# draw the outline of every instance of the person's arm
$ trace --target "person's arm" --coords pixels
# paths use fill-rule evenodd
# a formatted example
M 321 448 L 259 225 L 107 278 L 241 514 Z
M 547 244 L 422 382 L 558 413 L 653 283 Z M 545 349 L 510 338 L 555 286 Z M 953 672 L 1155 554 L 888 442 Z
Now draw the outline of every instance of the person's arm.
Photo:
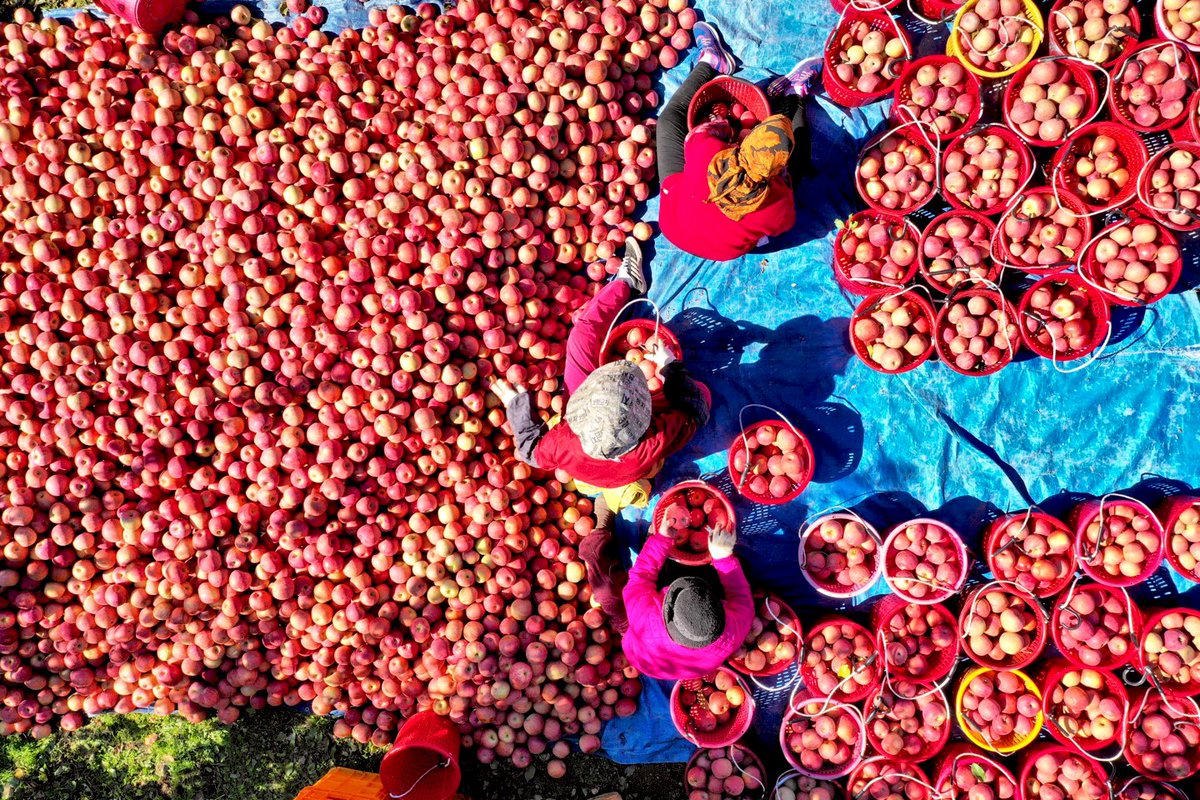
M 712 565 L 717 572 L 724 591 L 723 607 L 725 614 L 725 628 L 715 647 L 735 649 L 744 639 L 752 621 L 754 613 L 754 603 L 750 588 L 741 565 L 733 553 L 736 542 L 736 532 L 719 529 L 710 531 L 709 550 L 712 560 Z
M 541 466 L 534 457 L 537 447 L 547 432 L 547 428 L 535 411 L 532 394 L 522 389 L 513 389 L 506 381 L 497 381 L 491 388 L 504 405 L 508 421 L 513 430 L 515 450 L 519 459 L 535 467 Z
M 652 534 L 647 540 L 629 572 L 626 586 L 623 592 L 623 596 L 628 616 L 632 619 L 639 608 L 644 612 L 648 606 L 654 606 L 654 598 L 658 595 L 657 581 L 659 573 L 667 558 L 672 542 L 666 535 Z
M 696 381 L 691 378 L 688 372 L 681 362 L 675 360 L 661 370 L 663 381 L 663 397 L 671 408 L 684 412 L 695 422 L 696 427 L 702 427 L 708 422 L 710 414 L 709 402 Z

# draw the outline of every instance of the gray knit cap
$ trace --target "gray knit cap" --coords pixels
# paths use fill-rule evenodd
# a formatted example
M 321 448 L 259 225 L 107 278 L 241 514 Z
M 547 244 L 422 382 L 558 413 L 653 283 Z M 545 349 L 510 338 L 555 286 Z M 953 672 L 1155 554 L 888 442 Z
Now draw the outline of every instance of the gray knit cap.
M 622 360 L 599 367 L 590 374 L 569 398 L 565 414 L 566 421 L 578 436 L 584 453 L 593 458 L 614 460 L 631 451 L 641 440 L 651 424 L 651 395 L 644 375 L 636 364 Z

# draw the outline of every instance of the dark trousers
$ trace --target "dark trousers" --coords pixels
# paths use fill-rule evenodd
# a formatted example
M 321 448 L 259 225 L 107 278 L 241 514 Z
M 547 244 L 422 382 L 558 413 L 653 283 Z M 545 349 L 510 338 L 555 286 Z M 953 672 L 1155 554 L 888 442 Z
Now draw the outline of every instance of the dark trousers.
M 682 85 L 669 100 L 659 117 L 656 131 L 658 168 L 660 180 L 684 170 L 684 142 L 688 132 L 687 108 L 692 98 L 700 87 L 717 76 L 717 70 L 702 62 L 696 65 Z M 776 106 L 775 112 L 792 117 L 795 145 L 789 163 L 789 169 L 795 181 L 802 177 L 810 170 L 810 138 L 803 99 L 791 94 L 773 101 Z

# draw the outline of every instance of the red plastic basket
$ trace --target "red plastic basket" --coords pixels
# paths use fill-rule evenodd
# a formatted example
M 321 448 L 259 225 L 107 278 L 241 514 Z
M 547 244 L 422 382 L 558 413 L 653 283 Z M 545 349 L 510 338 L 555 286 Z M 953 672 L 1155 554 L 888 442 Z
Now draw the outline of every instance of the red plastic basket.
M 1164 298 L 1174 289 L 1182 275 L 1183 267 L 1182 255 L 1173 263 L 1166 290 L 1143 302 L 1119 292 L 1103 288 L 1104 279 L 1103 268 L 1096 257 L 1096 251 L 1099 240 L 1116 229 L 1128 225 L 1145 223 L 1154 225 L 1158 231 L 1161 246 L 1173 246 L 1178 248 L 1178 239 L 1172 231 L 1156 220 L 1148 217 L 1139 211 L 1131 210 L 1127 215 L 1130 219 L 1122 219 L 1103 229 L 1086 247 L 1080 257 L 1079 273 L 1102 292 L 1109 303 L 1122 306 L 1135 307 L 1152 304 Z
M 945 714 L 945 719 L 939 730 L 938 740 L 925 742 L 920 750 L 914 754 L 902 754 L 891 757 L 904 762 L 923 762 L 940 753 L 949 739 L 951 731 L 951 720 L 953 711 L 948 702 L 944 690 L 932 682 L 911 681 L 916 691 L 911 694 L 905 694 L 898 691 L 892 682 L 891 689 L 893 700 L 909 700 L 915 702 L 926 697 L 941 700 Z M 873 722 L 885 716 L 886 702 L 882 700 L 884 688 L 882 683 L 872 691 L 864 700 L 864 708 L 873 719 L 865 726 L 867 740 L 875 752 L 883 754 L 882 739 L 875 735 Z M 900 721 L 894 720 L 898 726 Z
M 955 288 L 945 285 L 946 276 L 933 274 L 928 259 L 925 254 L 925 244 L 927 239 L 939 225 L 951 219 L 966 219 L 983 225 L 987 232 L 987 240 L 978 244 L 988 251 L 985 259 L 989 266 L 982 277 L 988 281 L 999 282 L 1001 270 L 991 259 L 990 244 L 996 224 L 990 218 L 979 212 L 957 209 L 951 209 L 937 216 L 929 222 L 922 233 L 918 247 L 918 263 L 920 272 L 926 283 L 931 289 L 945 294 Z M 965 270 L 962 266 L 955 270 Z
M 768 598 L 779 607 L 779 614 L 775 619 L 776 625 L 785 626 L 795 633 L 796 656 L 790 661 L 782 660 L 757 671 L 747 668 L 743 659 L 729 658 L 728 665 L 741 674 L 756 677 L 768 677 L 780 674 L 788 669 L 800 655 L 803 638 L 802 628 L 798 614 L 779 597 L 773 594 L 767 594 L 756 598 L 756 607 L 761 611 L 765 609 L 765 602 Z
M 1200 509 L 1200 495 L 1185 494 L 1171 497 L 1163 501 L 1157 508 L 1158 516 L 1163 525 L 1166 536 L 1165 557 L 1169 564 L 1177 573 L 1189 581 L 1200 582 L 1200 564 L 1191 572 L 1185 570 L 1179 560 L 1178 554 L 1173 549 L 1173 541 L 1178 535 L 1174 532 L 1180 516 L 1186 510 L 1194 506 Z
M 1142 777 L 1128 779 L 1113 795 L 1113 800 L 1165 800 L 1194 800 L 1194 791 L 1192 798 L 1184 794 L 1183 790 L 1168 783 Z
M 1173 141 L 1200 141 L 1200 120 L 1196 117 L 1200 111 L 1200 94 L 1193 94 L 1191 98 L 1186 104 L 1184 122 L 1171 128 L 1168 131 Z
M 861 149 L 855 168 L 855 185 L 860 197 L 868 207 L 883 213 L 891 213 L 910 214 L 919 210 L 929 204 L 937 194 L 940 182 L 938 173 L 940 168 L 938 161 L 940 155 L 937 151 L 937 139 L 930 132 L 931 128 L 906 122 L 903 126 L 889 129 L 874 137 Z M 931 191 L 924 200 L 906 208 L 888 209 L 877 201 L 870 199 L 866 192 L 859 168 L 864 155 L 887 138 L 895 136 L 903 138 L 923 149 L 935 163 L 935 177 Z
M 731 744 L 726 747 L 714 747 L 710 746 L 702 747 L 694 752 L 685 765 L 684 780 L 685 791 L 693 788 L 687 781 L 687 775 L 697 763 L 701 755 L 707 751 L 722 751 L 717 757 L 728 757 L 734 763 L 735 773 L 745 779 L 746 789 L 742 796 L 750 800 L 760 799 L 766 796 L 766 772 L 761 758 L 746 746 L 741 744 Z M 754 779 L 746 773 L 748 767 L 755 767 L 763 778 L 759 786 L 754 786 Z
M 1082 117 L 1084 124 L 1091 121 L 1098 112 L 1099 98 L 1096 82 L 1091 69 L 1078 61 L 1051 57 L 1034 59 L 1017 71 L 1005 88 L 1001 103 L 1002 116 L 1005 124 L 1028 143 L 1035 146 L 1055 147 L 1061 145 L 1069 139 L 1077 129 L 1065 128 L 1065 136 L 1057 139 L 1045 140 L 1024 134 L 1011 119 L 1011 111 L 1027 76 L 1039 64 L 1050 59 L 1056 59 L 1070 74 L 1073 82 L 1082 89 L 1086 100 Z M 1098 65 L 1094 69 L 1101 69 Z
M 955 16 L 963 4 L 962 0 L 916 0 L 908 7 L 912 13 L 927 24 L 936 25 L 948 24 L 952 22 Z
M 805 656 L 800 662 L 800 676 L 804 686 L 819 693 L 817 669 L 807 663 L 807 655 L 813 651 L 811 644 L 815 638 L 828 625 L 847 626 L 853 630 L 855 635 L 864 635 L 875 649 L 875 639 L 865 627 L 845 617 L 838 615 L 827 615 L 811 625 L 806 633 L 803 652 Z M 858 665 L 855 672 L 866 672 L 867 683 L 849 682 L 836 689 L 833 695 L 834 700 L 850 703 L 856 702 L 867 696 L 878 682 L 882 671 L 878 667 L 878 654 L 873 652 L 871 659 Z
M 1044 755 L 1051 754 L 1061 757 L 1072 757 L 1080 759 L 1088 766 L 1100 783 L 1107 785 L 1107 774 L 1099 762 L 1073 748 L 1056 743 L 1044 743 L 1034 745 L 1023 752 L 1018 761 L 1018 800 L 1039 800 L 1039 794 L 1031 791 L 1030 787 L 1035 780 L 1037 760 Z
M 893 664 L 887 653 L 889 638 L 888 627 L 892 619 L 910 604 L 897 595 L 889 594 L 876 601 L 870 613 L 870 626 L 878 632 L 882 651 L 881 657 L 888 659 L 885 665 L 889 673 L 911 680 L 935 682 L 947 676 L 954 668 L 957 662 L 960 650 L 960 639 L 955 636 L 953 645 L 934 649 L 930 657 L 929 669 L 923 674 L 917 675 L 913 674 L 902 665 Z M 932 604 L 912 604 L 924 611 L 930 611 L 940 616 L 946 623 L 957 631 L 957 620 L 947 607 L 940 603 Z
M 743 80 L 725 75 L 719 75 L 701 86 L 693 96 L 688 106 L 688 123 L 689 131 L 701 123 L 700 113 L 707 106 L 717 102 L 740 103 L 753 115 L 757 122 L 761 122 L 770 116 L 770 107 L 765 93 L 755 85 Z
M 1022 529 L 1029 529 L 1032 523 L 1041 521 L 1051 526 L 1054 531 L 1066 534 L 1073 539 L 1074 534 L 1062 521 L 1042 511 L 1032 509 L 1027 512 L 1020 512 L 1004 515 L 992 521 L 984 537 L 985 558 L 993 575 L 1003 577 L 997 567 L 995 560 L 1001 549 L 1007 546 L 1015 546 L 1006 541 L 1003 545 L 998 542 L 1011 521 L 1018 519 L 1027 519 Z M 1056 595 L 1062 591 L 1071 580 L 1073 573 L 1073 569 L 1068 569 L 1053 582 L 1042 584 L 1031 592 L 1035 597 L 1046 598 Z M 1074 563 L 1073 546 L 1071 551 L 1063 555 L 1064 560 L 1068 560 L 1073 567 Z
M 798 689 L 790 699 L 779 730 L 779 743 L 785 759 L 797 772 L 808 777 L 827 780 L 841 778 L 854 770 L 863 759 L 866 745 L 865 725 L 858 708 L 850 704 L 828 699 L 809 689 Z M 787 738 L 791 733 L 791 726 L 799 718 L 808 714 L 832 716 L 839 722 L 843 719 L 849 720 L 858 732 L 850 759 L 843 765 L 828 765 L 822 768 L 810 769 L 803 766 L 794 750 L 787 744 Z M 814 710 L 807 707 L 814 703 L 820 706 Z
M 1077 747 L 1085 753 L 1094 753 L 1105 749 L 1118 740 L 1124 741 L 1127 712 L 1114 726 L 1113 735 L 1105 739 L 1083 738 L 1071 735 L 1063 729 L 1057 721 L 1056 707 L 1052 699 L 1053 688 L 1060 684 L 1067 673 L 1090 669 L 1102 675 L 1107 693 L 1121 703 L 1124 710 L 1128 712 L 1128 695 L 1124 683 L 1113 672 L 1080 667 L 1063 658 L 1054 658 L 1044 663 L 1036 678 L 1042 697 L 1042 711 L 1046 722 L 1044 729 L 1057 741 L 1069 747 Z
M 123 19 L 140 30 L 153 34 L 159 33 L 162 29 L 179 21 L 187 9 L 186 0 L 98 0 L 97 5 L 100 9 Z
M 936 800 L 927 788 L 930 784 L 928 776 L 917 764 L 898 760 L 883 756 L 874 756 L 863 760 L 850 774 L 847 780 L 848 795 L 852 798 L 869 799 L 869 786 L 883 784 L 890 787 L 895 784 L 900 794 L 908 800 Z M 865 778 L 867 773 L 878 769 L 878 775 L 874 778 Z M 894 775 L 894 779 L 885 776 Z
M 949 369 L 963 375 L 978 377 L 994 374 L 1009 364 L 1022 345 L 1018 334 L 1010 334 L 1011 348 L 1004 350 L 1000 360 L 989 366 L 980 361 L 977 369 L 965 370 L 959 367 L 955 361 L 954 354 L 949 351 L 949 343 L 943 341 L 942 331 L 950 325 L 948 316 L 950 307 L 960 299 L 978 296 L 987 298 L 1004 310 L 1003 317 L 1011 322 L 1013 326 L 1019 327 L 1019 321 L 1011 304 L 1001 293 L 987 287 L 972 287 L 951 292 L 942 308 L 938 313 L 934 328 L 934 343 L 940 359 Z
M 1200 158 L 1200 144 L 1193 142 L 1176 142 L 1149 158 L 1138 179 L 1137 190 L 1140 207 L 1146 210 L 1158 223 L 1177 231 L 1189 231 L 1200 229 L 1200 209 L 1188 213 L 1189 223 L 1178 223 L 1168 218 L 1168 213 L 1152 207 L 1150 200 L 1150 186 L 1152 174 L 1161 162 L 1167 159 L 1171 153 L 1177 150 L 1187 151 L 1197 158 Z
M 1042 278 L 1023 293 L 1018 306 L 1021 334 L 1024 345 L 1039 356 L 1063 362 L 1079 359 L 1095 351 L 1106 339 L 1111 318 L 1111 311 L 1103 293 L 1075 273 Z M 1052 347 L 1045 346 L 1036 335 L 1046 320 L 1032 309 L 1032 295 L 1040 288 L 1052 284 L 1065 284 L 1078 289 L 1086 296 L 1093 328 L 1090 340 L 1085 347 L 1056 354 Z
M 1139 609 L 1122 590 L 1098 583 L 1077 583 L 1055 600 L 1050 621 L 1050 632 L 1056 648 L 1075 667 L 1108 670 L 1116 670 L 1134 661 L 1142 628 L 1142 617 Z M 1116 657 L 1109 654 L 1094 664 L 1087 664 L 1081 659 L 1077 650 L 1067 645 L 1063 638 L 1063 632 L 1069 628 L 1079 627 L 1078 615 L 1067 607 L 1073 595 L 1082 592 L 1098 595 L 1101 600 L 1114 597 L 1120 600 L 1126 609 L 1131 627 L 1127 634 L 1130 645 L 1124 656 Z
M 727 465 L 731 479 L 739 494 L 754 502 L 766 505 L 778 505 L 786 503 L 800 495 L 811 481 L 815 466 L 813 449 L 807 437 L 799 430 L 786 421 L 768 419 L 753 424 L 743 430 L 731 443 Z M 734 464 L 735 454 L 746 449 L 746 442 L 757 430 L 770 427 L 777 428 L 789 427 L 799 438 L 799 444 L 797 450 L 803 463 L 801 478 L 785 496 L 775 497 L 769 494 L 760 494 L 752 491 L 746 483 L 748 472 L 742 472 L 735 469 Z
M 1003 211 L 1020 191 L 1031 179 L 1035 165 L 1034 157 L 1029 145 L 1013 131 L 1003 125 L 990 124 L 963 131 L 946 146 L 941 157 L 941 175 L 942 185 L 938 187 L 943 197 L 952 208 L 965 211 L 975 211 L 990 216 Z M 1018 153 L 1019 165 L 1019 177 L 1016 182 L 1017 190 L 1012 196 L 999 196 L 989 203 L 979 208 L 972 208 L 963 201 L 961 197 L 948 191 L 945 186 L 947 171 L 946 164 L 950 154 L 962 148 L 964 141 L 972 135 L 997 136 L 1003 140 L 1007 148 L 1014 150 Z
M 1145 145 L 1139 135 L 1122 124 L 1110 122 L 1091 122 L 1077 129 L 1066 143 L 1059 148 L 1052 158 L 1048 168 L 1060 193 L 1070 193 L 1093 212 L 1110 210 L 1134 201 L 1137 194 L 1137 179 L 1149 156 Z M 1077 193 L 1066 179 L 1075 169 L 1085 137 L 1101 136 L 1109 136 L 1117 142 L 1117 151 L 1124 161 L 1130 178 L 1114 195 L 1108 202 L 1096 202 Z
M 1178 39 L 1170 33 L 1165 16 L 1165 7 L 1162 0 L 1157 0 L 1154 4 L 1154 8 L 1155 30 L 1159 37 L 1176 42 L 1194 52 L 1200 51 L 1200 45 L 1194 45 Z
M 917 270 L 919 258 L 915 258 L 908 270 L 897 284 L 892 285 L 882 281 L 870 281 L 852 277 L 849 271 L 858 262 L 843 252 L 842 243 L 847 233 L 853 226 L 873 224 L 877 222 L 891 223 L 896 226 L 893 230 L 893 240 L 902 239 L 906 234 L 917 248 L 921 235 L 913 223 L 902 215 L 897 213 L 885 213 L 873 210 L 865 210 L 853 214 L 835 236 L 833 268 L 834 277 L 839 286 L 852 294 L 864 296 L 884 290 L 898 290 L 911 281 Z
M 875 363 L 871 358 L 866 344 L 854 336 L 853 328 L 856 321 L 872 313 L 888 298 L 896 293 L 886 292 L 878 292 L 865 298 L 856 308 L 852 317 L 849 331 L 851 346 L 857 356 L 870 368 L 884 374 L 898 374 L 912 370 L 930 358 L 935 351 L 932 342 L 923 354 L 914 358 L 897 370 L 888 370 Z M 914 309 L 926 318 L 932 331 L 934 327 L 935 315 L 932 303 L 912 288 L 897 293 L 911 303 Z
M 461 778 L 459 759 L 461 742 L 457 724 L 431 711 L 422 711 L 409 718 L 400 729 L 392 746 L 381 762 L 380 775 L 383 789 L 393 796 L 404 796 L 420 800 L 444 800 L 456 791 Z
M 1082 6 L 1081 0 L 1058 0 L 1053 5 L 1046 19 L 1050 54 L 1077 56 L 1067 50 L 1070 44 L 1065 25 L 1065 20 L 1057 14 L 1064 8 L 1074 2 Z M 1136 45 L 1141 33 L 1141 20 L 1137 8 L 1131 4 L 1126 12 L 1130 19 L 1129 28 L 1135 33 L 1131 36 L 1127 35 L 1110 36 L 1111 43 L 1117 45 L 1115 53 L 1111 58 L 1099 63 L 1107 67 L 1113 65 L 1131 48 Z
M 1162 38 L 1153 38 L 1142 42 L 1131 48 L 1109 69 L 1115 83 L 1109 94 L 1108 106 L 1113 120 L 1137 131 L 1148 133 L 1166 130 L 1179 124 L 1181 117 L 1186 117 L 1187 111 L 1186 104 L 1183 115 L 1167 119 L 1161 119 L 1153 125 L 1143 126 L 1135 122 L 1127 104 L 1119 98 L 1118 87 L 1127 62 L 1132 59 L 1140 52 L 1146 49 L 1176 47 L 1187 67 L 1189 77 L 1193 82 L 1197 75 L 1197 64 L 1193 55 L 1184 47 Z
M 1043 609 L 1033 595 L 1011 585 L 1002 584 L 998 581 L 990 581 L 975 588 L 966 595 L 960 612 L 958 629 L 965 642 L 968 636 L 968 627 L 974 616 L 975 601 L 983 591 L 998 591 L 1018 598 L 1024 602 L 1037 620 L 1033 638 L 1023 650 L 1001 661 L 996 661 L 977 655 L 964 643 L 963 650 L 970 659 L 981 666 L 1000 671 L 1022 669 L 1033 663 L 1044 651 L 1047 639 L 1047 620 Z
M 1074 508 L 1068 521 L 1075 529 L 1077 562 L 1082 571 L 1097 582 L 1110 586 L 1128 588 L 1142 583 L 1159 567 L 1164 557 L 1164 533 L 1161 523 L 1150 508 L 1136 499 L 1117 494 L 1115 502 L 1108 500 L 1112 495 L 1085 501 Z M 1132 506 L 1150 521 L 1152 529 L 1158 534 L 1160 546 L 1156 552 L 1151 554 L 1138 575 L 1114 577 L 1106 573 L 1095 564 L 1095 551 L 1099 546 L 1089 542 L 1085 534 L 1086 528 L 1101 511 L 1101 507 L 1106 501 Z
M 964 67 L 956 58 L 945 55 L 932 54 L 913 60 L 896 82 L 891 117 L 894 122 L 900 123 L 916 119 L 916 115 L 908 104 L 913 100 L 910 85 L 922 67 L 931 66 L 939 69 L 946 64 L 954 64 L 961 68 L 965 78 L 964 93 L 974 98 L 972 109 L 966 118 L 953 124 L 949 130 L 944 133 L 933 131 L 942 140 L 951 138 L 963 130 L 977 125 L 982 113 L 981 84 L 979 77 Z
M 920 605 L 930 605 L 944 601 L 961 590 L 970 571 L 970 557 L 961 537 L 954 529 L 944 523 L 928 518 L 918 518 L 897 524 L 887 533 L 882 551 L 884 567 L 884 579 L 895 594 L 907 602 L 911 602 Z M 913 524 L 919 524 L 938 527 L 949 534 L 949 539 L 955 548 L 957 557 L 961 566 L 961 573 L 957 581 L 953 584 L 924 597 L 914 597 L 910 592 L 898 588 L 894 574 L 894 555 L 897 538 L 901 532 Z
M 846 107 L 858 107 L 882 98 L 892 93 L 896 80 L 885 81 L 877 92 L 867 93 L 861 92 L 846 85 L 836 75 L 831 53 L 835 51 L 833 44 L 853 22 L 864 21 L 870 29 L 882 31 L 889 35 L 894 33 L 902 40 L 905 50 L 910 56 L 914 52 L 911 40 L 900 24 L 885 10 L 872 10 L 864 11 L 850 8 L 843 15 L 840 22 L 834 27 L 826 41 L 824 50 L 822 76 L 822 83 L 830 97 L 837 104 Z
M 720 490 L 701 480 L 689 480 L 676 484 L 663 492 L 656 505 L 652 517 L 651 529 L 656 533 L 661 532 L 662 528 L 665 508 L 677 495 L 692 491 L 702 492 L 719 501 L 729 520 L 730 529 L 736 529 L 737 520 L 735 511 L 728 497 Z M 697 565 L 711 563 L 711 557 L 707 550 L 702 553 L 692 553 L 673 545 L 669 552 L 669 557 L 682 564 Z
M 952 787 L 953 772 L 957 767 L 977 765 L 995 770 L 998 775 L 994 784 L 989 784 L 995 797 L 1000 797 L 1000 786 L 1006 784 L 1011 788 L 1010 797 L 1016 797 L 1017 781 L 1012 772 L 994 755 L 986 753 L 972 745 L 964 742 L 956 742 L 948 745 L 934 761 L 932 771 L 934 777 L 933 786 L 942 792 L 941 796 L 947 800 L 969 800 L 969 794 L 954 783 Z
M 1151 687 L 1143 687 L 1132 694 L 1128 723 L 1128 730 L 1135 730 L 1146 713 L 1151 712 L 1165 716 L 1177 728 L 1188 725 L 1194 729 L 1200 728 L 1200 706 L 1194 698 L 1178 697 L 1168 700 Z M 1143 776 L 1160 780 L 1185 781 L 1200 771 L 1200 746 L 1193 746 L 1179 754 L 1187 761 L 1189 771 L 1183 775 L 1168 774 L 1165 769 L 1154 769 L 1147 762 L 1144 755 L 1140 756 L 1134 753 L 1130 741 L 1125 740 L 1124 754 L 1131 767 Z
M 850 0 L 850 2 L 845 2 L 845 0 L 830 0 L 832 6 L 835 12 L 841 14 L 848 8 L 861 11 L 882 10 L 892 9 L 900 5 L 901 0 Z
M 996 235 L 992 244 L 992 255 L 994 259 L 1003 264 L 1033 275 L 1052 275 L 1074 267 L 1078 264 L 1080 252 L 1068 260 L 1045 266 L 1028 264 L 1010 255 L 998 257 L 996 246 L 998 242 L 1006 247 L 1011 244 L 1004 233 L 1004 222 L 1008 215 L 1018 212 L 1021 205 L 1028 197 L 1040 194 L 1048 194 L 1060 205 L 1074 214 L 1076 218 L 1076 223 L 1082 232 L 1082 240 L 1085 245 L 1092 237 L 1092 221 L 1083 202 L 1071 193 L 1060 193 L 1056 196 L 1050 187 L 1043 186 L 1029 189 L 1015 199 L 998 222 Z
M 670 695 L 670 710 L 672 722 L 681 736 L 700 747 L 713 748 L 731 745 L 747 732 L 752 724 L 755 711 L 755 703 L 750 691 L 741 676 L 727 667 L 722 666 L 716 671 L 730 676 L 746 695 L 744 701 L 725 724 L 712 731 L 706 732 L 697 730 L 691 725 L 681 704 L 680 694 L 685 685 L 699 686 L 703 681 L 712 681 L 716 673 L 701 679 L 676 680 Z
M 1179 613 L 1185 617 L 1200 617 L 1200 611 L 1181 607 L 1158 610 L 1147 619 L 1142 627 L 1136 657 L 1138 663 L 1146 672 L 1154 675 L 1156 683 L 1169 698 L 1185 697 L 1194 697 L 1200 695 L 1200 679 L 1195 679 L 1185 685 L 1168 680 L 1152 666 L 1146 647 L 1146 640 L 1149 634 L 1157 628 L 1166 616 Z
M 869 589 L 880 577 L 882 566 L 880 555 L 882 541 L 875 527 L 855 514 L 847 512 L 835 512 L 817 517 L 801 531 L 798 556 L 801 574 L 809 585 L 827 597 L 842 598 L 852 597 Z M 826 580 L 822 581 L 809 569 L 806 545 L 812 535 L 817 534 L 823 523 L 831 519 L 835 519 L 842 522 L 856 522 L 863 526 L 868 536 L 876 542 L 875 556 L 863 559 L 865 564 L 870 564 L 870 579 L 861 585 L 846 586 Z

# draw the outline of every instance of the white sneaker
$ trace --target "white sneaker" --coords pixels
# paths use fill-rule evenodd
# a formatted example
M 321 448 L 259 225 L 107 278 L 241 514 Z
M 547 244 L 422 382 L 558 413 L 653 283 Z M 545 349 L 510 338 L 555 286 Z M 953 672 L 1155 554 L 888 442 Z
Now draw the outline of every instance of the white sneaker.
M 648 288 L 643 268 L 643 258 L 640 246 L 636 239 L 630 236 L 626 238 L 624 255 L 621 265 L 616 274 L 616 279 L 626 281 L 637 294 L 644 294 Z

